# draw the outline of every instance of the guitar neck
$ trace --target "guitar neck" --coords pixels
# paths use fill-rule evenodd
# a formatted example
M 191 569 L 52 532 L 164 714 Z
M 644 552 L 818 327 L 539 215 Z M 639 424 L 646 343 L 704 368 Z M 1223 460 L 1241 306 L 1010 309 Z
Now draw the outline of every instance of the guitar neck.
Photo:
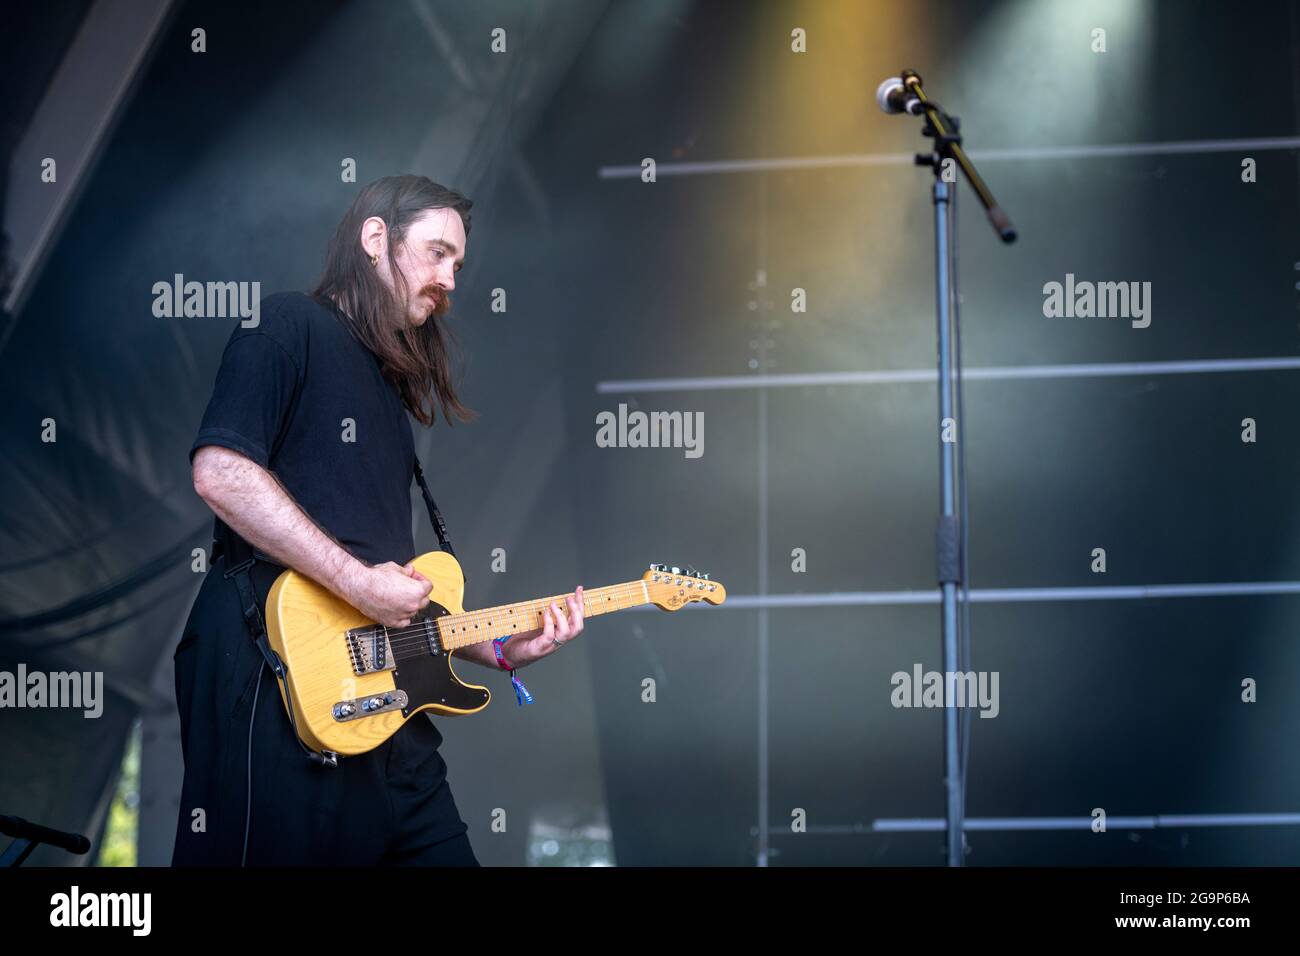
M 449 651 L 511 635 L 541 629 L 546 625 L 542 614 L 554 602 L 567 617 L 567 595 L 555 595 L 538 599 L 446 616 L 438 619 L 438 626 L 444 648 Z M 583 612 L 584 618 L 626 609 L 651 603 L 648 588 L 643 580 L 638 580 L 587 590 L 583 594 Z

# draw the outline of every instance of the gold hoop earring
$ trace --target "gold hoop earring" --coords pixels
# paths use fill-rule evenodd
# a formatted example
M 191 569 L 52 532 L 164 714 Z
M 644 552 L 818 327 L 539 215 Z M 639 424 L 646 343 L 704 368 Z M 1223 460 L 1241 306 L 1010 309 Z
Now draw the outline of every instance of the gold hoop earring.
M 372 254 L 370 257 L 370 261 L 373 267 L 377 267 L 379 260 L 378 254 Z

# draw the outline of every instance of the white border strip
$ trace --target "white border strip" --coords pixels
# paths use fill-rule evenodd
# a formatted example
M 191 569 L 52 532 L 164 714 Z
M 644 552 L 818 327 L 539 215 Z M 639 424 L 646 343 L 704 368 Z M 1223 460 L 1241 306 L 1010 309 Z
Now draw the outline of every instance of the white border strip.
M 970 158 L 976 161 L 1085 159 L 1094 158 L 1300 149 L 1300 137 L 1266 137 L 1248 139 L 1202 140 L 1083 146 L 1037 147 L 967 151 Z M 914 152 L 898 153 L 833 155 L 829 156 L 687 162 L 656 162 L 656 176 L 802 170 L 847 167 L 914 165 Z M 598 167 L 597 174 L 600 179 L 640 178 L 643 170 L 639 164 Z
M 615 394 L 641 392 L 724 390 L 813 386 L 914 383 L 935 384 L 938 378 L 937 368 L 856 372 L 798 373 L 599 381 L 596 386 L 597 394 Z M 962 372 L 965 381 L 1009 381 L 1016 380 L 1272 371 L 1300 369 L 1300 357 L 1266 357 L 1262 358 L 1197 360 L 1150 362 L 1043 365 L 967 368 Z
M 1300 581 L 1221 583 L 1042 588 L 970 589 L 970 602 L 993 604 L 1146 599 L 1300 594 Z M 800 608 L 809 607 L 930 605 L 941 603 L 941 595 L 937 589 L 923 590 L 756 595 L 730 595 L 720 607 L 735 610 Z M 698 609 L 704 605 L 693 601 L 685 607 Z M 632 610 L 654 610 L 653 606 L 643 605 Z

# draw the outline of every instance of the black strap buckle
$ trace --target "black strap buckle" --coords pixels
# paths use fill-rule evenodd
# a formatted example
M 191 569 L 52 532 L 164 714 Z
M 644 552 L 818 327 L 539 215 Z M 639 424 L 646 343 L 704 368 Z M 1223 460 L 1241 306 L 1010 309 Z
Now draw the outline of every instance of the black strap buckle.
M 228 568 L 223 574 L 223 578 L 228 580 L 238 575 L 248 571 L 255 563 L 256 559 L 250 556 L 232 567 Z

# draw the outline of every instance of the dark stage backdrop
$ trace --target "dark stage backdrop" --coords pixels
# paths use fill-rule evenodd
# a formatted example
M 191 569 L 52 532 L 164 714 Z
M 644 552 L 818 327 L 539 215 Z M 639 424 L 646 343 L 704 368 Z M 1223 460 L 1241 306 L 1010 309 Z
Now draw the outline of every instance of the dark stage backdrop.
M 155 319 L 151 286 L 172 279 L 260 281 L 263 294 L 313 283 L 331 229 L 359 187 L 340 178 L 340 163 L 355 158 L 358 182 L 413 171 L 467 192 L 476 203 L 467 264 L 453 297 L 476 424 L 416 433 L 468 577 L 469 608 L 639 577 L 650 562 L 696 566 L 727 585 L 724 608 L 634 612 L 591 620 L 578 645 L 521 674 L 538 702 L 518 709 L 503 677 L 462 664 L 462 677 L 491 684 L 497 700 L 479 717 L 440 720 L 455 798 L 483 863 L 547 862 L 544 836 L 609 827 L 616 864 L 941 864 L 942 833 L 870 833 L 872 820 L 943 817 L 942 711 L 893 707 L 891 674 L 942 668 L 938 607 L 911 599 L 933 593 L 939 419 L 933 383 L 824 376 L 934 368 L 935 344 L 930 176 L 906 159 L 921 143 L 918 120 L 881 115 L 871 97 L 879 80 L 912 66 L 961 126 L 987 180 L 1021 231 L 1016 246 L 998 244 L 964 185 L 958 191 L 963 343 L 967 368 L 1044 367 L 1036 378 L 973 377 L 966 390 L 972 585 L 976 590 L 1300 582 L 1298 369 L 1064 375 L 1063 366 L 1296 357 L 1300 341 L 1298 5 L 1191 2 L 871 3 L 413 3 L 181 4 L 0 356 L 5 455 L 0 465 L 0 668 L 103 669 L 110 698 L 98 722 L 34 712 L 0 714 L 0 811 L 98 834 L 133 719 L 146 732 L 140 862 L 168 862 L 181 776 L 169 657 L 198 581 L 190 555 L 208 544 L 209 514 L 190 486 L 186 459 L 232 319 Z M 973 606 L 973 667 L 1000 675 L 998 717 L 973 720 L 967 810 L 973 818 L 1300 812 L 1298 595 L 1282 595 L 1009 600 Z M 1300 857 L 1296 827 L 1130 829 L 970 833 L 970 864 L 1288 864 Z M 1077 280 L 1150 282 L 1151 322 L 1044 315 L 1044 284 Z M 619 409 L 703 414 L 703 450 L 597 447 L 597 415 Z M 437 547 L 416 495 L 412 511 L 422 551 Z M 207 29 L 208 53 L 189 51 L 193 27 Z M 507 30 L 508 54 L 490 52 L 492 28 Z M 1044 147 L 1125 146 L 1053 156 Z M 58 442 L 40 441 L 44 418 L 56 419 Z

